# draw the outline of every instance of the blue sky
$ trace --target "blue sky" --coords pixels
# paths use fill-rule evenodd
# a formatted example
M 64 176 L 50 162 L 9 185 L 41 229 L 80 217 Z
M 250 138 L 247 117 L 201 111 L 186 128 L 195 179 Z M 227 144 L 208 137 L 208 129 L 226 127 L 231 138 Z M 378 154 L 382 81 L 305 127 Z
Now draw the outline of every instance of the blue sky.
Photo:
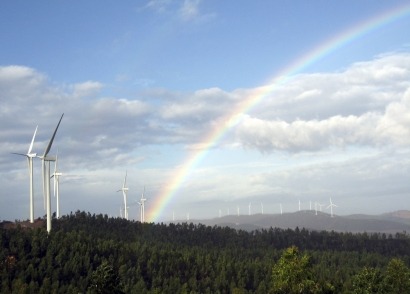
M 25 152 L 37 124 L 39 128 L 34 150 L 41 153 L 61 113 L 65 113 L 53 150 L 59 149 L 62 169 L 61 200 L 63 213 L 80 210 L 117 215 L 123 199 L 116 191 L 121 186 L 124 173 L 128 170 L 131 202 L 138 198 L 145 185 L 147 190 L 147 210 L 195 145 L 238 103 L 259 87 L 268 83 L 284 68 L 323 42 L 364 21 L 408 2 L 402 1 L 184 1 L 153 0 L 113 2 L 81 1 L 3 1 L 0 5 L 0 151 L 0 184 L 0 219 L 26 219 L 28 215 L 28 177 L 24 158 L 13 157 L 10 152 Z M 249 202 L 264 203 L 265 212 L 277 213 L 280 202 L 286 211 L 295 211 L 298 201 L 327 203 L 330 196 L 339 205 L 335 214 L 378 213 L 409 208 L 409 141 L 410 127 L 408 115 L 410 64 L 409 40 L 410 14 L 370 32 L 332 52 L 306 68 L 296 77 L 265 98 L 221 139 L 185 180 L 160 219 L 168 220 L 174 211 L 181 219 L 189 212 L 191 218 L 216 217 L 220 209 L 234 211 L 240 205 L 246 212 Z M 43 215 L 39 161 L 35 162 L 36 186 L 36 215 Z M 137 219 L 137 205 L 130 207 L 130 215 Z

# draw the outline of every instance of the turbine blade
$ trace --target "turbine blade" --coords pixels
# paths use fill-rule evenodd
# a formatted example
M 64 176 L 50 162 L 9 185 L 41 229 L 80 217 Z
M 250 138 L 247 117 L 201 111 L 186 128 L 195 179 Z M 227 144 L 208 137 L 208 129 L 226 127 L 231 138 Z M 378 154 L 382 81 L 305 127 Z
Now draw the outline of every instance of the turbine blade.
M 24 156 L 28 157 L 27 156 L 27 154 L 17 153 L 12 152 L 11 154 L 19 155 Z
M 46 157 L 51 148 L 52 144 L 58 129 L 62 119 L 64 115 L 64 112 L 61 117 L 53 134 L 46 149 L 45 150 L 43 157 Z
M 53 193 L 55 194 L 53 195 L 55 198 L 56 194 L 56 183 L 57 179 L 56 181 L 57 176 L 54 176 L 54 180 L 53 178 L 54 182 L 54 188 L 53 186 L 54 190 Z
M 36 134 L 38 127 L 37 125 L 33 136 L 32 139 L 29 149 L 27 154 L 30 154 L 32 150 Z
M 58 154 L 58 150 L 57 148 L 56 161 L 55 159 L 54 173 L 57 173 L 57 168 Z

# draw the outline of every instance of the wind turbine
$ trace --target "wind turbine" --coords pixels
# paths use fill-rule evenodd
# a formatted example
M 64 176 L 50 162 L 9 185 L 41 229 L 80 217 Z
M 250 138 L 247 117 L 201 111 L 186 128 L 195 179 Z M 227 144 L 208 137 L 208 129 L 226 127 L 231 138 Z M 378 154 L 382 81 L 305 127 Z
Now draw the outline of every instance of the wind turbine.
M 251 215 L 251 203 L 250 201 L 248 209 L 249 211 L 249 215 Z
M 280 202 L 280 212 L 282 216 L 283 213 L 282 204 Z
M 240 209 L 238 205 L 237 207 L 237 216 L 241 215 L 240 214 Z
M 60 215 L 59 196 L 59 177 L 63 174 L 57 171 L 58 154 L 58 150 L 57 153 L 55 160 L 54 174 L 50 177 L 54 177 L 54 197 L 56 197 L 56 204 L 57 210 L 56 215 L 57 219 L 58 219 Z
M 29 173 L 29 178 L 30 182 L 29 186 L 30 192 L 30 223 L 34 223 L 34 206 L 33 185 L 33 158 L 37 156 L 37 154 L 35 153 L 31 153 L 32 151 L 33 146 L 38 126 L 37 126 L 33 135 L 31 143 L 28 150 L 27 154 L 17 153 L 11 153 L 14 154 L 28 157 L 27 158 Z
M 337 205 L 335 205 L 332 201 L 330 197 L 330 204 L 326 209 L 330 207 L 331 213 L 331 217 L 334 217 L 333 212 L 333 207 L 337 207 Z
M 301 203 L 299 199 L 299 212 L 301 209 Z
M 127 202 L 127 194 L 128 188 L 126 186 L 127 170 L 126 172 L 122 188 L 121 189 L 116 192 L 118 192 L 122 191 L 124 200 L 124 218 L 128 220 Z
M 56 156 L 48 156 L 48 154 L 50 150 L 56 134 L 62 119 L 64 115 L 64 113 L 63 113 L 49 142 L 43 154 L 44 155 L 39 156 L 39 157 L 42 161 L 43 186 L 43 194 L 46 200 L 47 224 L 47 228 L 48 234 L 51 230 L 51 210 L 50 187 L 50 162 L 56 160 Z M 48 165 L 45 163 L 48 162 Z
M 319 206 L 319 210 L 321 213 L 322 209 L 322 206 L 324 206 L 324 204 L 317 203 L 317 205 Z
M 145 187 L 144 185 L 144 190 L 141 197 L 140 201 L 142 202 L 140 202 L 141 208 L 141 221 L 142 223 L 145 222 L 145 204 L 144 204 L 147 199 L 144 198 L 145 191 Z

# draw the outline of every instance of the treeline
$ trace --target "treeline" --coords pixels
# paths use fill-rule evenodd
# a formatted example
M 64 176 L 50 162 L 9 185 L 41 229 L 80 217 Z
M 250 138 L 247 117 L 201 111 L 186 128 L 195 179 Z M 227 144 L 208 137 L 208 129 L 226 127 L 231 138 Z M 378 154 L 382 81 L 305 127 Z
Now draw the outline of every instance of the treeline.
M 380 234 L 359 234 L 328 232 L 313 232 L 303 229 L 290 230 L 272 229 L 252 232 L 240 231 L 225 227 L 211 227 L 186 223 L 178 224 L 160 224 L 133 222 L 118 218 L 110 218 L 106 215 L 93 215 L 79 211 L 53 221 L 53 230 L 49 235 L 44 228 L 30 229 L 19 227 L 11 229 L 0 228 L 0 293 L 292 293 L 293 290 L 279 281 L 292 281 L 291 285 L 299 285 L 298 291 L 302 293 L 373 293 L 360 291 L 372 285 L 378 289 L 378 293 L 395 293 L 391 288 L 396 283 L 410 293 L 410 286 L 401 280 L 410 280 L 409 267 L 410 261 L 410 237 L 405 233 L 392 235 Z M 297 265 L 297 268 L 285 268 L 287 264 Z M 277 274 L 287 272 L 285 277 Z M 300 273 L 295 277 L 290 275 Z

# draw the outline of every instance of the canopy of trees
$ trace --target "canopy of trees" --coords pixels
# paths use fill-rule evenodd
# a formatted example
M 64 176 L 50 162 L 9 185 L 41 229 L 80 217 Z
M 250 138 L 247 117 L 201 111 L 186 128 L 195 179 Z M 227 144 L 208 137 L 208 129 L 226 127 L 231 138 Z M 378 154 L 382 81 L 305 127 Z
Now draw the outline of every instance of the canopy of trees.
M 7 293 L 302 293 L 410 293 L 410 274 L 409 269 L 410 237 L 405 233 L 392 235 L 378 234 L 359 234 L 309 231 L 304 229 L 288 230 L 274 229 L 250 232 L 240 231 L 224 227 L 210 227 L 185 223 L 179 224 L 160 224 L 133 222 L 118 218 L 110 218 L 105 215 L 93 215 L 78 211 L 62 218 L 53 220 L 53 230 L 49 235 L 44 228 L 0 228 L 0 293 Z

